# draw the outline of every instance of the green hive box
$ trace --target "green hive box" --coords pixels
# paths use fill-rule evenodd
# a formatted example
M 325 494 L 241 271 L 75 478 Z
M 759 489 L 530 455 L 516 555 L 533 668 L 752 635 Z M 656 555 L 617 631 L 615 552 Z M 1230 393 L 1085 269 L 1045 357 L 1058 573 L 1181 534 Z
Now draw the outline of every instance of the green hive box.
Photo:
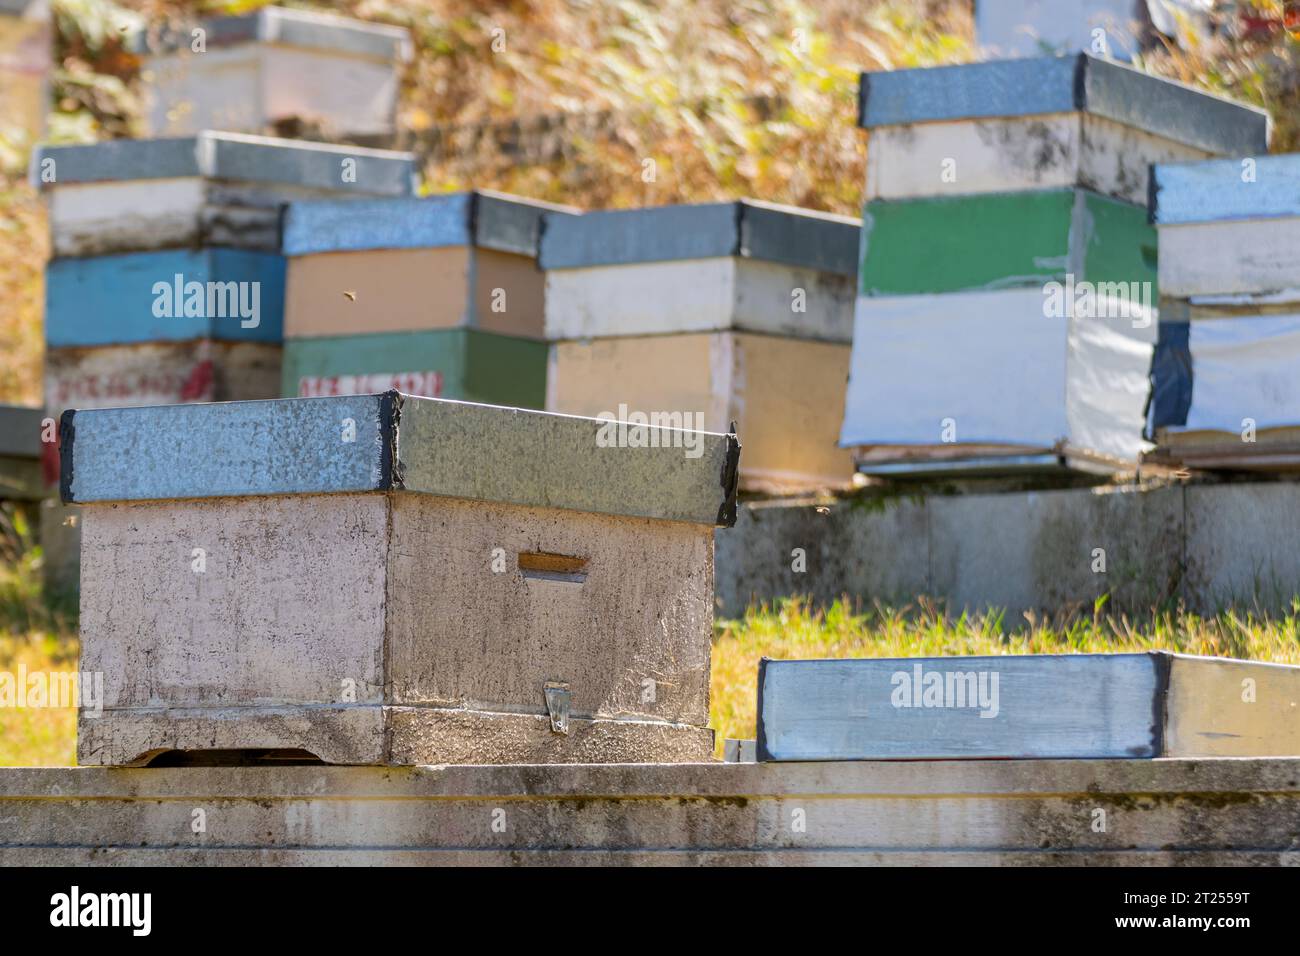
M 865 296 L 929 294 L 1040 286 L 1073 275 L 1075 281 L 1108 282 L 1149 282 L 1153 295 L 1156 281 L 1156 235 L 1144 209 L 1078 188 L 982 195 L 868 202 L 864 211 L 860 292 Z
M 490 404 L 541 409 L 545 403 L 547 347 L 543 342 L 467 329 L 440 329 L 428 331 L 287 339 L 284 345 L 282 392 L 285 397 L 307 397 L 364 392 L 377 382 L 382 388 L 404 386 L 414 394 Z

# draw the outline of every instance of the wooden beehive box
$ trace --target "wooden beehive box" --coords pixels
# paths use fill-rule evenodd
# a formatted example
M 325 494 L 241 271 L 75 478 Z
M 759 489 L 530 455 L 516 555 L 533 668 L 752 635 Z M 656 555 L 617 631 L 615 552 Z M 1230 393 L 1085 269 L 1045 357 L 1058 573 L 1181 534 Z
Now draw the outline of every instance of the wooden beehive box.
M 762 660 L 759 679 L 758 756 L 760 760 L 871 760 L 875 759 L 1253 757 L 1300 756 L 1300 667 L 1152 651 L 1144 654 L 1090 654 L 793 661 Z
M 1159 234 L 1161 303 L 1160 336 L 1153 365 L 1154 390 L 1148 432 L 1157 445 L 1152 460 L 1204 469 L 1283 471 L 1300 470 L 1300 383 L 1295 372 L 1300 359 L 1300 155 L 1288 154 L 1156 166 L 1151 212 Z
M 408 32 L 402 28 L 319 13 L 268 6 L 248 14 L 204 20 L 187 29 L 166 30 L 134 37 L 136 50 L 146 54 L 143 67 L 146 123 L 150 135 L 186 135 L 205 128 L 260 134 L 301 127 L 330 138 L 394 133 L 401 69 L 414 55 Z
M 289 396 L 360 393 L 395 387 L 423 395 L 540 408 L 545 396 L 544 277 L 536 262 L 543 213 L 560 219 L 577 210 L 498 193 L 464 192 L 417 199 L 370 200 L 364 203 L 317 201 L 290 204 L 286 213 L 284 247 L 288 262 L 284 395 Z
M 84 764 L 137 764 L 167 750 L 303 751 L 330 763 L 385 764 L 681 761 L 707 758 L 713 748 L 707 706 L 713 596 L 713 528 L 734 522 L 736 437 L 652 429 L 650 446 L 610 444 L 606 422 L 388 393 L 380 395 L 68 412 L 63 421 L 63 498 L 83 506 L 81 670 L 104 674 L 103 714 L 81 711 L 78 760 Z
M 584 415 L 700 417 L 706 428 L 720 430 L 735 420 L 746 435 L 746 455 L 740 478 L 743 489 L 779 491 L 848 485 L 852 462 L 835 445 L 848 357 L 858 221 L 809 211 L 745 201 L 595 213 L 546 220 L 540 261 L 546 273 L 546 334 L 552 341 L 546 409 Z
M 860 471 L 896 478 L 1037 471 L 1110 471 L 1132 467 L 1147 447 L 1143 435 L 1150 363 L 1157 330 L 1156 237 L 1144 207 L 1150 162 L 1265 147 L 1267 115 L 1092 56 L 1078 55 L 863 74 L 860 124 L 871 132 L 853 356 L 841 444 L 853 449 Z

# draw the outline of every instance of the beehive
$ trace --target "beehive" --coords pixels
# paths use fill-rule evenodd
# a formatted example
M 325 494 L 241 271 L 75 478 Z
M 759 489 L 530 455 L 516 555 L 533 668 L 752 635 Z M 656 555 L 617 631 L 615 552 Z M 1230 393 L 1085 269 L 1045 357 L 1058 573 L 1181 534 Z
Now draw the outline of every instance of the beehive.
M 464 192 L 417 199 L 373 200 L 361 204 L 324 201 L 292 203 L 286 212 L 284 249 L 289 259 L 283 392 L 286 396 L 361 393 L 395 387 L 423 395 L 540 408 L 545 396 L 544 278 L 535 261 L 543 213 L 562 219 L 576 210 L 497 193 Z
M 81 669 L 104 674 L 103 716 L 83 712 L 78 723 L 81 764 L 139 764 L 166 750 L 294 750 L 334 763 L 385 764 L 681 761 L 709 756 L 708 683 L 713 597 L 713 527 L 734 523 L 737 446 L 735 436 L 650 429 L 620 445 L 608 422 L 388 393 L 377 395 L 69 412 L 63 420 L 63 499 L 83 505 Z
M 44 447 L 42 443 L 43 431 L 50 431 L 42 427 L 46 417 L 42 409 L 24 406 L 0 405 L 0 501 L 38 501 L 44 497 L 47 485 L 44 479 Z
M 275 7 L 265 7 L 244 15 L 206 19 L 192 27 L 138 35 L 133 39 L 137 52 L 144 53 L 145 118 L 150 135 L 186 135 L 205 128 L 260 134 L 303 128 L 328 137 L 393 134 L 402 66 L 412 58 L 412 45 L 406 29 L 330 15 Z
M 1143 419 L 1149 395 L 1148 373 L 1157 332 L 1156 238 L 1143 206 L 1150 162 L 1263 148 L 1267 137 L 1267 115 L 1092 56 L 1078 55 L 863 74 L 860 124 L 871 132 L 852 365 L 840 444 L 853 449 L 860 471 L 890 477 L 1070 470 L 1108 471 L 1131 466 L 1144 449 Z
M 702 422 L 705 428 L 720 430 L 737 421 L 748 442 L 740 482 L 745 490 L 793 490 L 846 485 L 851 478 L 851 460 L 834 446 L 848 357 L 858 223 L 853 219 L 749 201 L 596 213 L 547 220 L 540 261 L 546 273 L 546 334 L 552 340 L 546 409 L 573 414 Z
M 1089 654 L 851 660 L 761 661 L 759 682 L 758 755 L 759 760 L 869 760 L 873 759 L 1255 757 L 1300 755 L 1300 667 L 1152 651 L 1144 654 Z
M 1149 416 L 1149 435 L 1157 444 L 1153 460 L 1207 469 L 1290 471 L 1300 468 L 1300 388 L 1294 372 L 1300 359 L 1300 155 L 1292 154 L 1156 166 L 1151 209 L 1160 240 L 1161 325 L 1153 368 L 1154 391 Z

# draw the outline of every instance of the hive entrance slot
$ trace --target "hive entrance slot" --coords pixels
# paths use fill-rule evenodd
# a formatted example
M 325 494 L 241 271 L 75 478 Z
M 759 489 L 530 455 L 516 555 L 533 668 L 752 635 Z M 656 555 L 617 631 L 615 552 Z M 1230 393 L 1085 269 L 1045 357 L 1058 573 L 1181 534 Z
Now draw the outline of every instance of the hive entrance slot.
M 150 767 L 195 767 L 324 765 L 323 761 L 308 751 L 301 749 L 211 749 L 207 750 L 168 750 L 153 757 L 146 765 Z
M 518 566 L 525 579 L 539 579 L 583 584 L 587 576 L 588 559 L 584 558 L 545 552 L 521 552 L 518 556 Z

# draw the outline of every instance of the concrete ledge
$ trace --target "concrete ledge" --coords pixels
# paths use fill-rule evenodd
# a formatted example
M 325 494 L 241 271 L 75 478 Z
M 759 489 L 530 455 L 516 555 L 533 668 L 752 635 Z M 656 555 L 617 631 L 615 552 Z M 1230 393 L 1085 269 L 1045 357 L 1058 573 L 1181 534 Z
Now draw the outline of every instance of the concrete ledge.
M 45 864 L 542 864 L 1050 864 L 1300 864 L 1300 759 L 1213 760 L 941 761 L 792 764 L 721 764 L 380 768 L 0 769 L 0 865 Z M 194 833 L 193 822 L 201 816 L 205 832 Z
M 1107 612 L 1144 613 L 1159 605 L 1180 602 L 1200 614 L 1232 605 L 1276 614 L 1289 612 L 1293 596 L 1300 595 L 1300 561 L 1292 544 L 1300 532 L 1300 483 L 1264 482 L 1115 490 L 1085 489 L 850 499 L 829 503 L 756 502 L 740 508 L 736 527 L 716 533 L 716 588 L 722 615 L 740 616 L 748 603 L 802 593 L 825 605 L 841 595 L 898 605 L 924 594 L 946 602 L 951 611 L 1003 608 L 1011 620 L 1028 610 L 1053 612 L 1073 608 L 1090 609 L 1094 600 L 1108 593 Z M 793 549 L 805 551 L 806 571 L 793 570 Z

